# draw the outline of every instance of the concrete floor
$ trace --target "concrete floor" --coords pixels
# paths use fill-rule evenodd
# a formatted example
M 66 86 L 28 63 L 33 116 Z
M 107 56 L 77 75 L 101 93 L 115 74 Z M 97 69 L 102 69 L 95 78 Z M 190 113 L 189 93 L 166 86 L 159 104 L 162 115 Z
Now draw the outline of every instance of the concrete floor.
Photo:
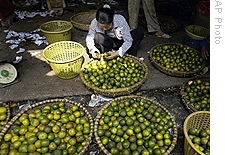
M 42 55 L 42 51 L 47 45 L 43 44 L 39 47 L 31 41 L 22 42 L 22 43 L 18 46 L 26 49 L 27 50 L 23 53 L 16 54 L 16 56 L 21 56 L 23 57 L 22 61 L 15 65 L 18 72 L 18 78 L 20 82 L 4 88 L 0 88 L 0 101 L 7 103 L 26 103 L 28 100 L 33 102 L 53 98 L 72 97 L 75 101 L 76 99 L 80 101 L 85 105 L 93 92 L 86 87 L 82 82 L 79 76 L 67 80 L 61 79 L 54 75 L 54 73 Z M 152 47 L 158 44 L 167 43 L 185 43 L 186 36 L 184 26 L 175 32 L 171 33 L 172 38 L 170 39 L 157 38 L 154 34 L 150 35 L 146 34 L 140 46 L 138 53 L 138 57 L 143 57 L 146 64 L 148 66 L 149 72 L 146 82 L 139 88 L 137 92 L 143 92 L 143 95 L 156 99 L 158 101 L 168 108 L 175 117 L 178 124 L 179 137 L 177 145 L 171 154 L 178 155 L 183 155 L 183 138 L 182 127 L 184 119 L 189 114 L 181 102 L 179 92 L 179 87 L 188 80 L 194 77 L 175 77 L 161 72 L 152 65 L 149 59 L 149 52 Z M 71 16 L 75 13 L 81 11 L 85 11 L 85 9 L 81 10 L 79 6 L 64 12 L 62 16 L 57 16 L 53 17 L 47 16 L 45 17 L 37 16 L 33 18 L 19 19 L 15 20 L 8 28 L 1 30 L 0 41 L 3 46 L 6 39 L 6 33 L 2 30 L 13 30 L 17 32 L 31 32 L 38 28 L 42 23 L 57 19 L 61 19 L 69 21 Z M 87 32 L 79 30 L 74 27 L 72 29 L 72 40 L 80 43 L 85 47 L 85 39 Z M 95 111 L 95 115 L 98 109 L 87 108 L 91 111 Z M 127 13 L 122 9 L 117 11 L 125 14 Z M 35 56 L 30 55 L 35 52 L 41 52 Z M 176 89 L 168 92 L 163 90 L 172 90 L 172 87 Z M 209 72 L 205 75 L 210 76 Z M 81 98 L 87 99 L 82 101 Z M 193 24 L 188 21 L 186 23 Z M 145 27 L 142 28 L 146 31 Z M 41 35 L 44 35 L 40 32 Z

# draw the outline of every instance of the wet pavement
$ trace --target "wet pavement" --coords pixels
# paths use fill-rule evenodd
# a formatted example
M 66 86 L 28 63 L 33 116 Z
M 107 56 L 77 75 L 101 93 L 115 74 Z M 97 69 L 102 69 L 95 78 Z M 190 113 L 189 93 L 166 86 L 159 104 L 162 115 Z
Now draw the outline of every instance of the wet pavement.
M 32 40 L 28 39 L 19 44 L 19 47 L 27 49 L 25 52 L 16 54 L 18 56 L 23 56 L 22 61 L 14 65 L 18 72 L 18 77 L 17 79 L 19 82 L 4 88 L 0 88 L 0 100 L 11 105 L 15 103 L 19 105 L 36 102 L 53 98 L 68 98 L 80 103 L 86 107 L 94 119 L 97 113 L 102 106 L 92 108 L 87 105 L 93 92 L 86 87 L 82 82 L 79 76 L 72 79 L 65 80 L 61 79 L 54 75 L 49 65 L 43 57 L 42 55 L 42 51 L 47 45 L 43 43 L 39 46 Z M 138 94 L 153 99 L 166 107 L 175 118 L 178 130 L 178 138 L 177 143 L 170 155 L 180 155 L 184 154 L 183 144 L 184 142 L 183 127 L 183 123 L 185 119 L 189 114 L 181 100 L 180 89 L 181 85 L 192 77 L 175 77 L 161 72 L 152 65 L 149 59 L 149 52 L 152 47 L 158 44 L 167 43 L 186 43 L 186 36 L 184 28 L 187 24 L 192 24 L 194 21 L 182 21 L 182 25 L 180 29 L 175 32 L 171 33 L 172 37 L 171 39 L 158 38 L 153 34 L 146 34 L 142 42 L 138 53 L 138 57 L 143 57 L 144 61 L 147 65 L 149 70 L 149 74 L 146 82 L 133 94 Z M 96 9 L 96 6 L 81 7 L 80 5 L 74 7 L 70 7 L 65 10 L 62 16 L 45 16 L 47 17 L 36 16 L 32 18 L 19 19 L 17 18 L 9 27 L 2 29 L 0 37 L 1 45 L 5 45 L 6 40 L 7 32 L 4 30 L 12 30 L 16 32 L 22 32 L 37 33 L 33 31 L 38 29 L 41 24 L 50 20 L 61 19 L 69 21 L 71 16 L 78 12 Z M 80 43 L 85 47 L 85 39 L 87 32 L 79 30 L 74 27 L 72 29 L 72 40 Z M 92 154 L 89 152 L 99 152 L 95 154 L 103 154 L 97 146 L 94 138 L 86 154 Z M 118 6 L 116 11 L 127 16 L 126 11 L 126 7 L 122 6 Z M 12 108 L 12 117 L 15 116 L 18 111 L 17 107 Z M 11 50 L 15 52 L 19 49 L 18 48 Z M 44 35 L 39 31 L 40 32 L 36 32 L 42 36 Z M 206 76 L 210 76 L 208 72 Z M 140 25 L 141 28 L 144 25 Z M 7 45 L 6 48 L 9 50 Z M 147 30 L 143 27 L 145 31 Z

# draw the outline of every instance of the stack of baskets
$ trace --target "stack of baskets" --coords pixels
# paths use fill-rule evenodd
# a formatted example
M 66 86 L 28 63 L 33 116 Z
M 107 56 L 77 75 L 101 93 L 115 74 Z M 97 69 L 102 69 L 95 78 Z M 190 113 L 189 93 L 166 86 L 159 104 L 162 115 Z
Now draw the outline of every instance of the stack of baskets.
M 50 45 L 46 47 L 43 51 L 43 55 L 44 57 L 49 63 L 51 67 L 55 73 L 59 78 L 65 79 L 69 79 L 75 77 L 79 74 L 83 61 L 83 55 L 85 51 L 85 48 L 79 43 L 72 41 L 71 42 L 72 33 L 72 29 L 73 25 L 70 22 L 62 20 L 56 20 L 44 23 L 40 26 L 41 31 L 43 32 L 46 37 L 47 40 Z

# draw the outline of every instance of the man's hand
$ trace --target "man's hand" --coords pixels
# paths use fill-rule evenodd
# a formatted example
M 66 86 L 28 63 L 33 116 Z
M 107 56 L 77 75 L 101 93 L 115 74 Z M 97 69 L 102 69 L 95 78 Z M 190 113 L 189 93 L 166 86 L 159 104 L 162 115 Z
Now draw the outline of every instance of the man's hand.
M 120 55 L 116 52 L 114 51 L 109 51 L 108 54 L 110 55 L 104 58 L 106 59 L 110 60 L 108 59 L 113 59 L 119 56 Z

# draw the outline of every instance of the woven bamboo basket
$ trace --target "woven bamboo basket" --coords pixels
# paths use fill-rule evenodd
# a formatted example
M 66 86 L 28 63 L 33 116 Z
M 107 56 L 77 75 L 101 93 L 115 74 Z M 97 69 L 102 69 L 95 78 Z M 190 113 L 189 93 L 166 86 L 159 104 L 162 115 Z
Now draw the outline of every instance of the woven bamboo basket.
M 49 44 L 50 44 L 61 41 L 70 41 L 72 36 L 72 26 L 71 22 L 66 21 L 62 20 L 55 20 L 47 22 L 43 23 L 40 27 L 41 32 L 42 31 L 46 38 Z
M 189 82 L 197 79 L 201 79 L 203 81 L 210 82 L 210 78 L 208 77 L 204 77 L 204 76 L 202 77 L 196 77 L 184 82 L 181 86 L 180 88 L 180 92 L 182 100 L 182 101 L 186 107 L 190 114 L 191 113 L 199 111 L 191 104 L 191 103 L 188 97 L 186 91 L 185 93 L 185 88 L 188 84 Z
M 139 63 L 142 67 L 145 72 L 145 75 L 142 80 L 138 82 L 131 86 L 123 88 L 111 89 L 106 90 L 90 85 L 84 78 L 84 74 L 82 70 L 80 73 L 80 77 L 82 81 L 86 86 L 89 89 L 93 91 L 97 94 L 101 94 L 106 96 L 113 97 L 121 96 L 130 94 L 136 91 L 140 87 L 141 87 L 143 83 L 147 80 L 148 74 L 148 68 L 146 64 L 138 58 L 134 56 L 126 54 L 126 56 L 134 60 L 134 62 Z
M 89 135 L 87 139 L 85 139 L 86 143 L 85 145 L 79 153 L 79 155 L 80 155 L 84 154 L 88 147 L 91 141 L 93 133 L 93 121 L 92 117 L 86 108 L 79 103 L 76 102 L 68 99 L 50 99 L 48 100 L 47 100 L 39 102 L 33 104 L 29 107 L 21 111 L 8 122 L 1 131 L 0 134 L 0 144 L 5 143 L 4 139 L 3 139 L 5 134 L 10 132 L 13 128 L 15 126 L 15 122 L 25 113 L 29 114 L 33 112 L 38 108 L 41 109 L 48 105 L 49 106 L 50 106 L 55 103 L 64 102 L 66 108 L 73 107 L 71 106 L 76 105 L 86 113 L 84 114 L 88 117 L 90 125 L 90 131 Z
M 180 27 L 181 29 L 181 24 L 177 21 L 171 17 L 167 16 L 159 16 L 158 19 L 159 24 L 163 32 L 167 33 L 171 33 L 176 32 Z
M 205 67 L 206 63 L 205 61 L 202 62 L 201 67 L 201 68 L 195 71 L 190 71 L 188 72 L 175 70 L 169 69 L 156 62 L 153 58 L 153 55 L 154 49 L 158 47 L 158 46 L 169 45 L 181 45 L 183 44 L 177 43 L 162 43 L 164 44 L 159 44 L 151 48 L 150 53 L 150 61 L 153 65 L 154 66 L 160 71 L 168 75 L 178 77 L 191 77 L 199 74 L 200 71 Z M 184 45 L 183 46 L 191 48 L 192 50 L 200 55 L 200 54 L 197 50 L 186 45 Z
M 152 102 L 155 107 L 155 108 L 160 109 L 165 113 L 169 115 L 172 119 L 173 125 L 173 130 L 172 128 L 173 134 L 173 139 L 171 144 L 167 150 L 163 155 L 169 155 L 174 148 L 177 142 L 178 135 L 177 126 L 174 118 L 166 108 L 159 103 L 153 100 L 148 98 L 135 95 L 132 95 L 128 96 L 124 96 L 116 98 L 106 103 L 100 111 L 99 110 L 95 119 L 94 126 L 94 135 L 98 145 L 103 152 L 107 155 L 111 155 L 111 153 L 106 149 L 102 143 L 100 138 L 97 133 L 97 130 L 99 125 L 99 121 L 101 118 L 102 114 L 104 110 L 111 107 L 111 103 L 115 101 L 120 101 L 118 102 L 125 101 L 126 101 L 130 99 L 143 99 Z
M 66 79 L 70 79 L 76 77 L 80 72 L 83 61 L 83 55 L 85 51 L 85 48 L 79 43 L 72 41 L 60 41 L 47 46 L 43 51 L 43 56 L 49 63 L 51 67 L 55 73 L 59 78 Z
M 91 10 L 93 11 L 85 12 L 80 12 L 76 14 L 73 15 L 70 19 L 71 22 L 75 28 L 85 31 L 88 31 L 89 29 L 90 24 L 93 19 L 94 19 L 96 14 L 96 10 Z
M 5 120 L 3 121 L 2 122 L 1 127 L 0 125 L 0 130 L 9 122 L 11 115 L 10 109 L 8 104 L 5 103 L 0 101 L 0 107 L 5 107 L 7 110 L 7 115 L 6 113 L 7 116 Z
M 210 127 L 210 112 L 208 111 L 199 111 L 191 114 L 185 119 L 184 126 L 183 128 L 185 137 L 184 144 L 184 155 L 205 155 L 205 154 L 196 148 L 190 139 L 188 135 L 188 132 L 190 128 L 192 128 L 205 129 Z
M 41 8 L 41 2 L 39 0 L 35 2 L 33 1 L 32 0 L 30 4 L 27 3 L 27 5 L 25 0 L 13 0 L 12 2 L 14 7 L 19 10 L 29 10 L 29 11 L 33 10 L 37 10 Z

